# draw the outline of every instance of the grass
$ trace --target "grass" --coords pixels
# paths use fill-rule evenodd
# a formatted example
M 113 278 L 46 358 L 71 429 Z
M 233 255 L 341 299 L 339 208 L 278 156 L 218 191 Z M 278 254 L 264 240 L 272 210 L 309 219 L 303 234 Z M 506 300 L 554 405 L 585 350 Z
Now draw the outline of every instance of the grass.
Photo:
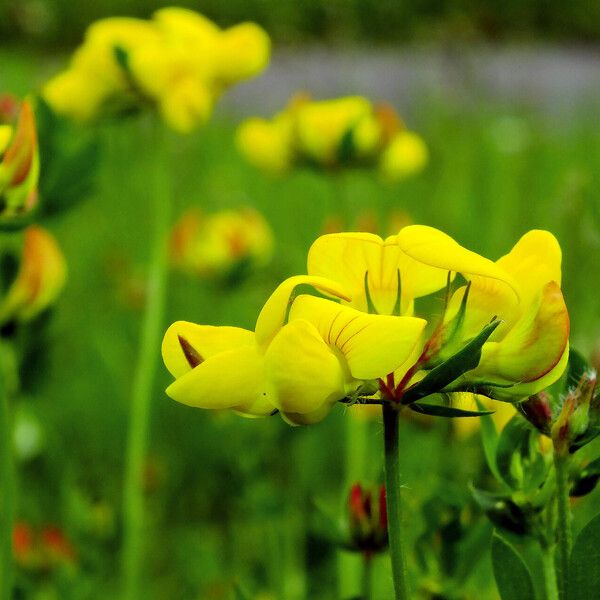
M 29 415 L 43 430 L 43 444 L 37 455 L 20 461 L 19 518 L 34 523 L 57 523 L 73 538 L 78 554 L 76 570 L 38 579 L 24 569 L 19 574 L 21 585 L 68 600 L 107 598 L 116 594 L 122 482 L 127 418 L 143 298 L 143 278 L 148 257 L 151 151 L 140 142 L 138 123 L 130 122 L 102 129 L 104 154 L 97 193 L 64 217 L 45 223 L 57 235 L 69 262 L 69 284 L 44 335 L 44 352 L 22 372 L 26 392 L 18 401 L 18 413 Z M 335 550 L 320 534 L 315 499 L 336 509 L 344 476 L 342 407 L 318 426 L 293 430 L 276 418 L 248 421 L 229 414 L 211 414 L 174 404 L 163 394 L 170 377 L 161 367 L 153 398 L 151 443 L 146 470 L 146 497 L 149 516 L 144 599 L 229 599 L 234 583 L 287 600 L 333 598 L 335 593 Z M 365 171 L 345 174 L 343 183 L 351 216 L 373 212 L 386 234 L 386 216 L 402 210 L 414 221 L 441 227 L 469 247 L 492 257 L 501 256 L 529 228 L 548 228 L 558 236 L 564 252 L 563 287 L 571 315 L 574 344 L 589 353 L 600 340 L 600 314 L 598 310 L 600 189 L 600 134 L 591 115 L 584 112 L 573 122 L 550 122 L 521 108 L 483 104 L 464 106 L 424 99 L 411 125 L 431 144 L 431 163 L 425 174 L 397 186 L 385 186 Z M 270 180 L 243 163 L 232 145 L 236 116 L 220 114 L 202 132 L 178 142 L 173 171 L 176 216 L 192 205 L 208 212 L 249 203 L 262 211 L 276 232 L 276 254 L 270 266 L 232 289 L 171 274 L 166 325 L 177 319 L 251 327 L 262 304 L 281 277 L 304 272 L 306 251 L 336 207 L 332 183 L 316 172 L 298 172 L 285 179 Z M 400 465 L 415 534 L 431 562 L 436 544 L 425 544 L 426 523 L 417 508 L 428 498 L 468 498 L 467 482 L 484 477 L 478 438 L 454 442 L 449 464 L 440 460 L 446 444 L 444 424 L 406 426 Z M 10 64 L 2 53 L 4 89 L 22 93 L 38 75 L 30 57 L 15 57 Z M 488 558 L 475 562 L 468 585 L 481 599 L 494 593 Z M 369 471 L 377 475 L 381 470 L 380 424 L 372 423 L 367 443 Z M 378 598 L 388 597 L 390 581 L 387 560 L 375 561 Z M 577 520 L 584 523 L 599 495 L 595 492 L 578 507 Z M 412 559 L 412 576 L 427 572 Z M 440 576 L 442 561 L 427 576 Z

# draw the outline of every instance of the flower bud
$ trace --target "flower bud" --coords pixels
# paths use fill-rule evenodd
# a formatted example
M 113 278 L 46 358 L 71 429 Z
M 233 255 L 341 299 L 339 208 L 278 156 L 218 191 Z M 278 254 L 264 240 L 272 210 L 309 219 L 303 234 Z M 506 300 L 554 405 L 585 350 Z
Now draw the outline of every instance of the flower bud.
M 25 322 L 32 320 L 46 309 L 56 300 L 63 288 L 66 280 L 67 270 L 64 257 L 54 238 L 49 232 L 38 226 L 30 226 L 25 232 L 23 251 L 18 273 L 0 304 L 0 325 L 4 325 L 12 321 Z
M 364 489 L 360 484 L 356 483 L 351 488 L 348 499 L 349 523 L 349 528 L 352 548 L 369 556 L 386 548 L 388 543 L 387 530 L 387 513 L 386 494 L 384 485 L 372 490 Z
M 550 401 L 550 397 L 547 392 L 543 391 L 535 395 L 531 396 L 526 400 L 518 405 L 521 412 L 530 423 L 539 431 L 545 435 L 550 436 L 550 432 L 552 424 L 552 411 Z
M 22 104 L 17 123 L 15 128 L 10 130 L 4 125 L 0 131 L 0 151 L 3 151 L 0 162 L 0 222 L 4 223 L 9 226 L 16 226 L 20 218 L 32 212 L 37 205 L 38 197 L 39 159 L 35 119 L 32 107 L 29 101 L 25 100 Z

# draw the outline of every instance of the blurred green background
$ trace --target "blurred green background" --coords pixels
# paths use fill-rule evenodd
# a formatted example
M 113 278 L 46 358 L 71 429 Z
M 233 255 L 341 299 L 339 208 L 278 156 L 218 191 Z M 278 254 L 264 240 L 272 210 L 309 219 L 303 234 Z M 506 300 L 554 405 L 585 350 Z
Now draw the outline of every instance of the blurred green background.
M 198 134 L 172 141 L 172 165 L 177 216 L 193 205 L 207 212 L 250 204 L 262 211 L 276 234 L 276 254 L 270 266 L 233 287 L 171 274 L 166 326 L 176 319 L 251 327 L 264 301 L 281 278 L 304 271 L 306 251 L 328 218 L 339 213 L 338 192 L 342 186 L 352 218 L 374 214 L 384 235 L 389 214 L 401 210 L 414 221 L 440 227 L 474 250 L 496 259 L 530 228 L 548 228 L 556 234 L 564 250 L 563 287 L 570 311 L 574 344 L 590 354 L 600 341 L 598 282 L 600 278 L 600 132 L 597 121 L 600 94 L 569 103 L 566 113 L 549 98 L 550 113 L 517 97 L 495 99 L 471 83 L 458 94 L 438 87 L 409 105 L 410 127 L 423 135 L 431 149 L 431 163 L 423 174 L 401 184 L 387 187 L 366 172 L 351 172 L 336 184 L 316 172 L 299 172 L 283 179 L 269 179 L 244 163 L 233 147 L 234 128 L 245 113 L 243 87 Z M 102 154 L 97 192 L 67 215 L 44 223 L 56 234 L 69 263 L 69 283 L 44 334 L 44 352 L 22 372 L 25 390 L 17 405 L 17 436 L 39 436 L 35 452 L 21 452 L 19 518 L 32 524 L 56 523 L 68 534 L 77 551 L 76 564 L 59 575 L 19 573 L 25 598 L 70 600 L 115 598 L 117 584 L 122 478 L 131 378 L 136 359 L 148 249 L 152 159 L 144 123 L 133 120 L 100 128 Z M 329 600 L 336 597 L 337 552 L 323 534 L 316 502 L 338 514 L 347 479 L 344 434 L 349 417 L 341 407 L 317 427 L 291 429 L 278 418 L 251 421 L 229 414 L 213 414 L 174 404 L 163 392 L 170 378 L 160 364 L 155 390 L 146 481 L 148 520 L 144 599 L 192 600 L 229 599 L 236 581 L 246 588 L 252 598 Z M 265 26 L 277 42 L 337 42 L 343 52 L 356 52 L 353 43 L 490 39 L 597 41 L 600 31 L 600 7 L 591 2 L 445 2 L 235 0 L 182 3 L 202 10 L 223 26 L 249 17 Z M 84 27 L 96 18 L 115 13 L 147 16 L 160 2 L 7 1 L 1 5 L 0 91 L 24 95 L 64 63 L 64 49 L 80 40 Z M 411 563 L 415 581 L 424 589 L 450 568 L 417 507 L 432 498 L 436 507 L 469 502 L 468 482 L 488 483 L 478 438 L 455 438 L 445 422 L 426 425 L 405 423 L 402 457 L 413 534 L 432 556 L 429 569 Z M 466 598 L 494 598 L 488 555 L 464 551 L 467 567 Z M 369 422 L 364 454 L 351 458 L 350 472 L 363 460 L 365 480 L 381 480 L 380 422 Z M 390 598 L 390 578 L 386 558 L 377 559 L 376 600 Z M 600 497 L 596 491 L 577 507 L 577 527 L 587 520 Z M 491 531 L 482 515 L 474 516 L 485 537 Z M 398 79 L 398 96 L 412 92 Z M 35 48 L 61 46 L 59 54 Z

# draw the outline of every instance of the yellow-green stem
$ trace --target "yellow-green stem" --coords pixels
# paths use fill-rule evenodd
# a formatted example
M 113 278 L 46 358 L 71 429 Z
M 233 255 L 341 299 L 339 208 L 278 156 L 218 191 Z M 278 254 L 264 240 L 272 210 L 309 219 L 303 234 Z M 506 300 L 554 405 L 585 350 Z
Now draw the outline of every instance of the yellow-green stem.
M 543 596 L 545 600 L 558 600 L 559 597 L 557 583 L 557 578 L 555 564 L 554 546 L 549 546 L 541 545 L 541 554 L 543 574 Z
M 557 552 L 556 561 L 559 596 L 561 600 L 566 599 L 566 594 L 568 578 L 569 564 L 572 546 L 571 512 L 569 494 L 570 489 L 568 469 L 569 465 L 569 457 L 555 452 L 554 457 L 554 462 L 556 477 L 557 526 Z
M 123 596 L 126 600 L 137 600 L 142 597 L 140 590 L 143 557 L 145 524 L 143 482 L 143 471 L 147 450 L 152 394 L 163 326 L 164 307 L 166 298 L 168 257 L 167 247 L 171 213 L 171 191 L 168 158 L 164 153 L 165 141 L 158 131 L 152 142 L 156 156 L 152 186 L 147 192 L 152 199 L 154 225 L 150 266 L 147 281 L 147 298 L 141 333 L 137 366 L 135 371 L 132 391 L 127 446 L 123 500 L 124 535 L 123 539 L 122 564 L 124 581 Z
M 373 561 L 373 557 L 364 553 L 363 557 L 362 576 L 362 600 L 371 600 L 372 594 L 372 583 Z
M 15 501 L 15 474 L 12 439 L 12 420 L 8 397 L 3 364 L 0 364 L 0 495 L 0 600 L 12 600 L 13 576 L 12 532 L 14 523 Z M 3 357 L 0 347 L 0 361 Z
M 407 578 L 406 559 L 404 545 L 405 538 L 402 531 L 402 507 L 399 453 L 399 410 L 387 403 L 383 407 L 386 491 L 387 499 L 389 548 L 390 553 L 395 594 L 395 600 L 408 600 L 410 596 Z

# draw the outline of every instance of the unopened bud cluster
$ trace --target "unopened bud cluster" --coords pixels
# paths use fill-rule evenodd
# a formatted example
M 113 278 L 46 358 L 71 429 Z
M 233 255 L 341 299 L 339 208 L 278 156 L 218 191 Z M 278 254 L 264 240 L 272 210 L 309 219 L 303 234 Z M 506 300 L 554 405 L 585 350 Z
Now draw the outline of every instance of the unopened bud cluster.
M 357 483 L 351 487 L 348 499 L 348 510 L 350 541 L 351 548 L 364 554 L 369 557 L 373 554 L 385 550 L 388 544 L 386 491 L 384 485 L 371 489 L 365 488 Z

